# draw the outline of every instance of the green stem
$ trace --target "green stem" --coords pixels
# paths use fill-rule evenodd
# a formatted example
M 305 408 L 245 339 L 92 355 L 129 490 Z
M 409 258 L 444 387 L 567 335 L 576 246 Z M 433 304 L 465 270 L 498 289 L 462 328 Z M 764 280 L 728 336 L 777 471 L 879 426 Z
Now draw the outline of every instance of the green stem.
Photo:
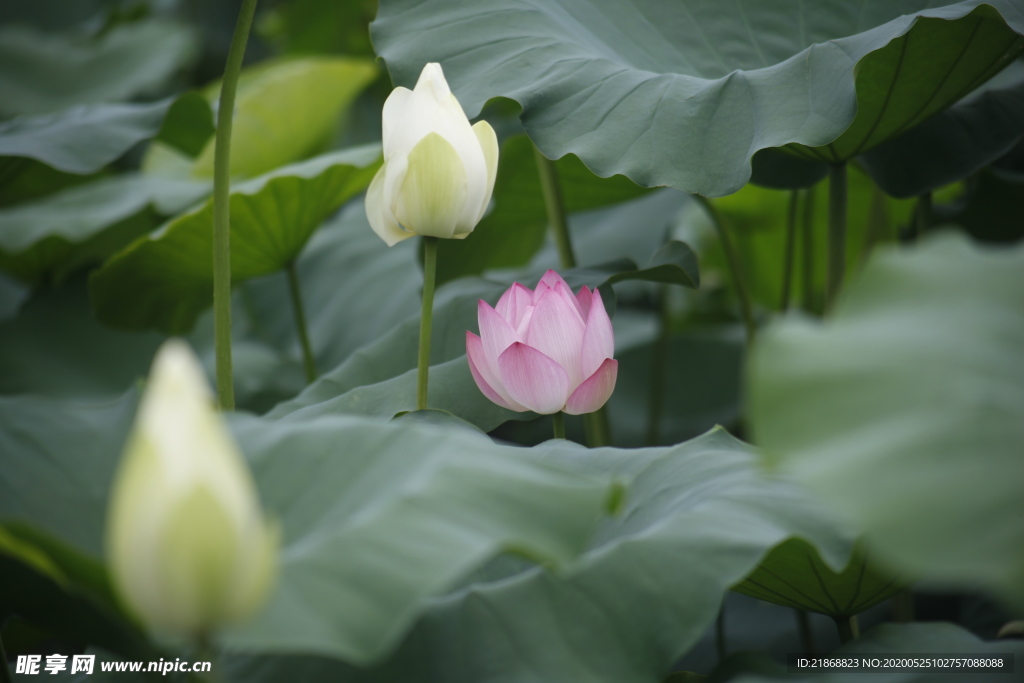
M 12 683 L 12 679 L 8 663 L 6 652 L 3 646 L 2 638 L 0 640 L 0 683 Z
M 826 292 L 826 309 L 830 309 L 843 283 L 845 271 L 847 219 L 847 172 L 845 164 L 838 164 L 830 167 L 829 176 L 829 196 L 828 219 L 829 230 L 828 245 L 828 266 Z
M 417 410 L 425 410 L 428 405 L 428 380 L 430 357 L 432 317 L 433 302 L 435 286 L 438 238 L 434 237 L 424 237 L 424 278 L 418 359 L 417 390 Z
M 302 352 L 305 373 L 307 384 L 313 382 L 318 375 L 315 363 L 315 359 L 309 337 L 306 319 L 295 262 L 291 261 L 287 267 L 288 283 L 294 314 L 295 322 Z
M 670 334 L 670 313 L 668 303 L 669 285 L 663 284 L 658 287 L 659 333 L 651 355 L 651 362 L 648 407 L 648 421 L 646 433 L 646 443 L 650 446 L 658 445 L 660 438 L 660 426 L 664 405 L 665 379 L 668 372 L 667 364 L 669 359 L 668 350 Z
M 715 638 L 717 658 L 720 664 L 724 660 L 727 654 L 726 630 L 725 625 L 725 603 L 723 600 L 718 616 L 716 620 L 715 629 L 716 638 Z
M 585 435 L 588 447 L 593 448 L 607 446 L 611 444 L 611 437 L 607 406 L 602 406 L 599 410 L 583 415 Z
M 864 242 L 859 260 L 861 264 L 865 262 L 876 244 L 887 230 L 888 226 L 888 220 L 885 193 L 876 185 L 872 185 L 872 198 L 869 210 Z
M 213 292 L 217 388 L 221 410 L 232 410 L 234 406 L 231 336 L 231 276 L 229 191 L 230 187 L 230 148 L 234 107 L 238 79 L 257 0 L 243 0 L 228 55 L 221 87 L 214 152 L 213 215 Z
M 803 308 L 809 312 L 817 312 L 816 297 L 816 291 L 814 237 L 813 225 L 815 189 L 811 187 L 806 190 L 802 223 L 802 250 Z
M 809 613 L 806 610 L 794 609 L 798 622 L 798 626 L 803 652 L 809 654 L 814 654 L 816 650 L 812 629 L 810 623 Z
M 894 595 L 891 601 L 891 611 L 894 622 L 908 623 L 914 621 L 915 615 L 913 595 L 910 589 L 905 589 Z
M 567 269 L 576 267 L 576 260 L 567 223 L 566 213 L 561 189 L 554 162 L 546 158 L 535 146 L 534 152 L 547 214 L 548 220 L 558 252 L 561 267 Z
M 700 195 L 692 195 L 701 204 L 711 219 L 716 230 L 726 256 L 734 287 L 740 304 L 748 345 L 754 342 L 756 335 L 756 325 L 754 320 L 751 301 L 744 280 L 738 254 L 730 237 L 725 219 L 711 201 Z
M 557 412 L 552 415 L 553 436 L 557 439 L 565 439 L 565 417 L 563 412 Z
M 915 239 L 919 238 L 929 229 L 931 222 L 931 214 L 932 196 L 931 192 L 926 192 L 918 197 L 915 211 L 914 232 Z
M 859 637 L 859 627 L 856 615 L 852 616 L 835 616 L 833 619 L 836 625 L 841 643 L 845 644 Z
M 787 220 L 787 229 L 784 253 L 782 290 L 780 308 L 783 312 L 788 309 L 792 282 L 794 254 L 795 250 L 799 190 L 793 189 L 790 193 L 790 199 Z

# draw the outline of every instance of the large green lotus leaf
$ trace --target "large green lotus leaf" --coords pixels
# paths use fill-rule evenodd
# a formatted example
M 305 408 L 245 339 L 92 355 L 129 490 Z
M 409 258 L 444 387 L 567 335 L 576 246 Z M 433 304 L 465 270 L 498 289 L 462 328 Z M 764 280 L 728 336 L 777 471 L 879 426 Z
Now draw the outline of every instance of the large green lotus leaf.
M 49 275 L 58 280 L 75 267 L 93 262 L 99 262 L 155 227 L 157 215 L 171 216 L 209 194 L 210 183 L 151 177 L 136 173 L 128 173 L 83 184 L 31 201 L 0 210 L 0 267 L 27 282 L 37 282 Z
M 1019 60 L 958 103 L 905 133 L 874 148 L 860 158 L 860 162 L 882 189 L 892 196 L 905 197 L 919 195 L 965 178 L 1004 155 L 1024 137 L 1024 62 Z
M 15 316 L 0 323 L 0 394 L 38 394 L 50 396 L 114 396 L 122 394 L 140 377 L 144 377 L 162 337 L 152 333 L 121 332 L 102 326 L 93 318 L 85 281 L 74 277 L 59 288 L 38 288 Z
M 908 252 L 891 249 L 876 254 L 824 325 L 796 317 L 768 329 L 754 350 L 748 373 L 751 428 L 757 442 L 777 458 L 783 468 L 821 494 L 843 516 L 865 529 L 868 551 L 892 569 L 918 575 L 933 583 L 988 589 L 1019 606 L 1024 603 L 1024 528 L 1019 522 L 1024 513 L 1020 487 L 1024 477 L 1024 356 L 1024 248 L 997 250 L 975 247 L 957 235 L 942 235 Z
M 125 100 L 155 91 L 193 56 L 195 49 L 192 31 L 177 23 L 155 19 L 117 26 L 97 38 L 79 31 L 66 33 L 43 33 L 25 26 L 11 25 L 0 27 L 0 115 L 8 116 L 58 111 L 74 105 Z
M 316 416 L 345 414 L 388 418 L 417 409 L 417 372 L 415 368 L 395 377 L 374 383 L 361 385 L 345 390 L 343 382 L 349 379 L 346 374 L 333 372 L 315 383 L 297 397 L 275 407 L 269 416 L 303 420 Z M 486 432 L 510 420 L 531 420 L 537 416 L 531 412 L 519 413 L 497 406 L 481 394 L 471 375 L 465 355 L 430 367 L 428 391 L 428 404 L 431 409 L 444 411 Z
M 357 58 L 320 56 L 271 60 L 246 69 L 240 76 L 233 123 L 230 168 L 233 177 L 248 178 L 267 173 L 283 165 L 298 161 L 323 150 L 337 132 L 343 115 L 358 95 L 377 76 L 377 68 L 372 61 Z M 193 177 L 210 178 L 213 174 L 215 138 L 208 138 L 195 160 L 162 144 L 154 145 L 143 162 L 147 171 L 163 174 L 187 174 Z M 220 93 L 219 83 L 215 83 L 204 91 L 211 106 L 215 106 Z M 179 112 L 186 121 L 198 113 L 193 109 Z
M 532 142 L 525 136 L 519 135 L 507 139 L 502 146 L 491 211 L 465 240 L 446 240 L 441 243 L 438 254 L 438 282 L 444 282 L 464 275 L 479 274 L 491 268 L 521 267 L 526 265 L 543 244 L 548 230 L 548 219 Z M 554 163 L 566 212 L 575 212 L 618 203 L 641 195 L 647 191 L 623 176 L 603 180 L 596 176 L 575 156 L 567 156 Z
M 263 615 L 233 634 L 229 639 L 240 646 L 329 653 L 355 661 L 369 661 L 388 650 L 423 609 L 429 596 L 445 590 L 461 576 L 502 550 L 515 550 L 553 566 L 562 566 L 583 550 L 614 491 L 607 476 L 576 471 L 541 460 L 517 448 L 496 445 L 483 435 L 414 424 L 391 424 L 348 417 L 330 417 L 307 421 L 268 422 L 240 415 L 232 420 L 233 430 L 250 461 L 264 505 L 281 525 L 280 577 Z M 100 556 L 109 487 L 135 406 L 134 394 L 110 403 L 62 402 L 34 397 L 0 398 L 0 438 L 6 462 L 0 474 L 0 519 L 27 521 L 89 555 Z
M 235 425 L 243 450 L 250 456 L 266 504 L 281 520 L 284 544 L 279 585 L 262 617 L 244 628 L 230 641 L 241 647 L 333 654 L 354 662 L 369 662 L 387 653 L 426 606 L 425 598 L 448 588 L 455 580 L 501 550 L 515 550 L 553 567 L 563 565 L 581 552 L 612 495 L 607 476 L 570 471 L 552 463 L 546 463 L 517 448 L 496 445 L 483 435 L 406 423 L 389 425 L 343 417 L 327 417 L 307 421 L 269 422 L 242 419 Z
M 232 280 L 236 282 L 282 270 L 297 257 L 312 234 L 330 213 L 369 184 L 380 162 L 379 146 L 370 146 L 330 153 L 277 170 L 233 187 L 230 196 L 232 264 Z M 173 334 L 189 331 L 199 313 L 212 303 L 212 199 L 195 209 L 171 220 L 152 235 L 143 237 L 113 256 L 102 268 L 92 274 L 90 284 L 98 318 L 104 323 L 127 329 L 155 328 Z
M 0 522 L 25 522 L 93 557 L 102 557 L 107 494 L 137 403 L 137 393 L 132 391 L 116 399 L 96 400 L 65 400 L 29 395 L 0 397 L 0 443 L 4 457 L 4 466 L 0 471 Z
M 931 622 L 902 624 L 889 623 L 880 625 L 832 653 L 836 657 L 856 655 L 857 661 L 862 661 L 864 656 L 879 657 L 898 655 L 918 656 L 941 655 L 947 653 L 982 657 L 995 654 L 1012 654 L 1018 665 L 1024 649 L 1020 642 L 1006 639 L 992 642 L 984 641 L 962 627 L 950 623 Z M 804 676 L 790 674 L 784 678 L 799 683 L 855 683 L 866 680 L 905 683 L 972 683 L 976 681 L 1011 681 L 1019 678 L 1019 673 L 976 672 L 972 673 L 962 672 L 947 669 L 929 673 L 900 671 L 869 673 L 864 671 L 815 673 Z M 733 679 L 738 683 L 769 683 L 780 678 L 749 675 Z
M 546 155 L 554 159 L 573 152 L 599 176 L 622 174 L 644 186 L 667 185 L 711 196 L 727 195 L 741 188 L 750 177 L 750 158 L 760 149 L 790 145 L 796 153 L 830 161 L 849 159 L 948 106 L 1011 61 L 1023 46 L 1024 18 L 1013 0 L 969 0 L 934 9 L 927 0 L 868 0 L 853 5 L 845 0 L 769 3 L 741 0 L 726 7 L 714 0 L 620 2 L 616 0 L 542 0 L 526 6 L 512 0 L 491 2 L 384 0 L 370 31 L 396 85 L 412 85 L 425 62 L 439 61 L 467 113 L 474 117 L 487 99 L 501 95 L 521 103 L 523 127 Z
M 851 556 L 849 564 L 840 572 L 834 571 L 821 560 L 814 548 L 801 539 L 793 539 L 773 549 L 752 574 L 734 588 L 739 592 L 777 604 L 836 617 L 848 617 L 858 614 L 891 597 L 907 586 L 909 580 L 880 569 L 863 549 L 859 549 Z
M 171 105 L 170 99 L 150 104 L 96 104 L 76 106 L 57 113 L 20 117 L 0 123 L 0 156 L 21 157 L 36 159 L 63 171 L 80 174 L 95 172 L 121 156 L 136 144 L 153 136 L 160 130 L 165 115 Z
M 627 494 L 619 514 L 606 520 L 592 539 L 590 549 L 564 578 L 525 563 L 494 563 L 437 601 L 387 663 L 368 671 L 350 670 L 335 661 L 307 658 L 251 658 L 235 663 L 237 680 L 277 681 L 285 670 L 302 671 L 302 680 L 391 681 L 429 681 L 436 683 L 540 682 L 555 681 L 626 683 L 661 681 L 711 624 L 728 589 L 754 569 L 770 548 L 794 535 L 813 541 L 836 568 L 844 565 L 849 548 L 821 508 L 798 486 L 765 476 L 752 450 L 719 429 L 691 441 L 668 448 L 629 450 L 606 448 L 589 450 L 564 442 L 550 441 L 533 449 L 553 463 L 581 472 L 621 479 Z

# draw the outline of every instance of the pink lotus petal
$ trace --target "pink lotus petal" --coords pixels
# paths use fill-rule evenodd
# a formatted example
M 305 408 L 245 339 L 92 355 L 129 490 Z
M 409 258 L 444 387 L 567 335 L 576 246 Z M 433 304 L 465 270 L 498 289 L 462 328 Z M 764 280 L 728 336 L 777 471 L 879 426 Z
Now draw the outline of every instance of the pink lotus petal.
M 518 283 L 514 283 L 513 287 L 516 304 L 516 317 L 514 322 L 514 326 L 518 326 L 526 314 L 528 308 L 532 303 L 534 291 Z
M 511 288 L 503 294 L 495 309 L 510 325 L 516 328 L 525 314 L 528 307 L 532 304 L 533 296 L 533 291 L 519 283 L 514 283 Z
M 593 412 L 601 408 L 607 401 L 613 392 L 617 377 L 618 360 L 607 358 L 594 373 L 578 386 L 566 402 L 565 413 L 577 415 Z
M 524 341 L 559 364 L 568 374 L 571 389 L 576 387 L 583 379 L 581 367 L 581 352 L 585 326 L 574 306 L 552 289 L 545 293 L 537 303 L 527 330 Z
M 580 308 L 583 319 L 586 320 L 589 314 L 592 298 L 592 291 L 585 286 L 584 285 L 576 296 L 576 300 Z
M 551 290 L 550 286 L 543 282 L 540 282 L 534 290 L 533 290 L 531 303 L 535 305 L 545 293 Z
M 495 387 L 500 385 L 500 380 L 496 377 L 488 377 L 490 373 L 485 359 L 482 340 L 467 330 L 466 334 L 467 360 L 474 380 L 481 392 L 492 402 L 502 407 L 519 412 L 525 412 L 527 409 L 499 393 Z
M 515 319 L 515 303 L 514 286 L 504 292 L 494 307 L 495 311 L 506 321 L 511 321 Z
M 580 367 L 582 377 L 589 377 L 605 360 L 614 357 L 614 336 L 612 324 L 607 314 L 599 291 L 595 289 L 592 294 L 591 303 L 585 331 L 582 339 Z
M 523 315 L 516 328 L 516 332 L 519 336 L 520 339 L 525 338 L 526 333 L 532 320 L 533 315 L 536 309 L 532 304 L 525 307 Z
M 483 342 L 484 358 L 492 377 L 498 377 L 497 359 L 513 342 L 522 340 L 516 332 L 498 313 L 482 300 L 478 300 L 478 323 L 480 331 L 480 336 Z
M 560 283 L 567 286 L 564 280 L 556 271 L 549 269 L 542 277 L 537 285 L 544 284 L 553 289 Z
M 568 376 L 563 368 L 553 360 L 539 351 L 521 342 L 515 342 L 498 359 L 501 380 L 511 397 L 517 402 L 529 409 L 540 414 L 550 414 L 558 412 L 564 407 L 569 386 Z
M 577 314 L 581 323 L 585 323 L 585 319 L 582 314 L 582 311 L 576 299 L 572 294 L 571 290 L 566 283 L 557 283 L 553 288 L 553 292 L 567 303 Z

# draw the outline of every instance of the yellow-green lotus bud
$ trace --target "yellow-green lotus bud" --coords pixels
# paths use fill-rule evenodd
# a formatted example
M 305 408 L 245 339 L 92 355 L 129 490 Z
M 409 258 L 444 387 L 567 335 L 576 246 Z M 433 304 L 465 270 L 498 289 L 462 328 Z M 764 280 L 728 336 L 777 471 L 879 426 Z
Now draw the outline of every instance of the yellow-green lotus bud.
M 172 339 L 159 350 L 116 476 L 110 501 L 107 535 L 108 558 L 116 588 L 124 603 L 151 629 L 196 637 L 251 615 L 263 604 L 276 572 L 277 534 L 263 516 L 251 475 L 221 416 L 215 411 L 212 396 L 197 360 L 185 342 Z
M 471 233 L 484 214 L 493 191 L 498 163 L 498 145 L 495 132 L 485 120 L 471 126 L 457 99 L 450 90 L 439 63 L 427 63 L 414 89 L 396 88 L 384 103 L 382 127 L 384 163 L 369 186 L 366 197 L 366 210 L 371 227 L 389 246 L 414 235 L 461 239 Z

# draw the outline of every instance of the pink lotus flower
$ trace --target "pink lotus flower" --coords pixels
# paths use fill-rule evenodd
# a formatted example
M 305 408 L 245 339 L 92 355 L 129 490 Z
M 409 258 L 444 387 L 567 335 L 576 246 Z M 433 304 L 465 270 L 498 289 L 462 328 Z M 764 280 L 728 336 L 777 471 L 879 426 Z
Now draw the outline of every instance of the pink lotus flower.
M 585 285 L 574 298 L 565 280 L 549 269 L 533 291 L 517 282 L 505 292 L 494 309 L 481 299 L 478 305 L 479 336 L 467 331 L 466 337 L 468 361 L 474 380 L 486 397 L 498 405 L 519 412 L 530 410 L 542 414 L 564 412 L 575 415 L 597 411 L 608 400 L 615 386 L 618 363 L 612 357 L 614 350 L 613 330 L 598 289 L 589 290 Z

